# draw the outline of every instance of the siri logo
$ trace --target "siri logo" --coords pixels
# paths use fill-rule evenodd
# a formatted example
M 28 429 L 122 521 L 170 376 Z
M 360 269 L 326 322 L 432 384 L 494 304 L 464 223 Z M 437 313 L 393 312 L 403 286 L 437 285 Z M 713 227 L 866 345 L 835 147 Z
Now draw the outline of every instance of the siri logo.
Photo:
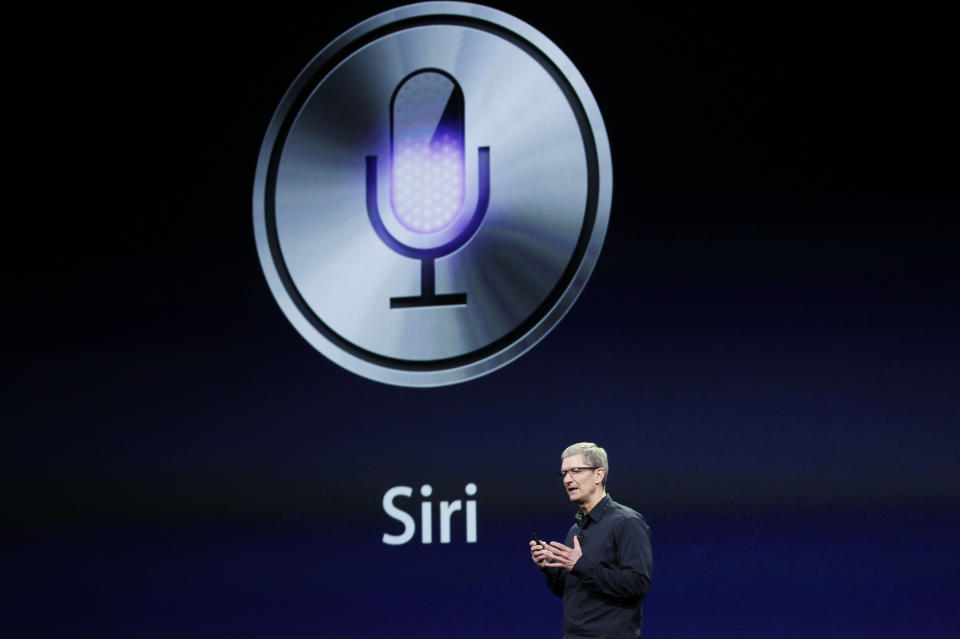
M 439 534 L 439 544 L 451 544 L 453 525 L 453 515 L 464 509 L 464 543 L 476 543 L 478 538 L 477 513 L 477 499 L 472 499 L 440 500 L 438 504 Z M 412 486 L 393 486 L 384 493 L 382 500 L 382 506 L 385 514 L 402 525 L 402 530 L 398 533 L 383 533 L 381 540 L 384 544 L 393 546 L 406 544 L 414 538 L 417 527 L 414 517 L 400 507 L 398 498 L 410 498 L 413 494 Z M 423 484 L 418 492 L 424 498 L 420 505 L 420 543 L 425 544 L 433 544 L 433 502 L 429 498 L 434 494 L 431 484 Z M 464 488 L 464 494 L 469 497 L 477 495 L 478 487 L 474 482 L 468 482 Z
M 397 8 L 361 22 L 328 45 L 303 70 L 285 94 L 267 129 L 256 168 L 253 205 L 256 245 L 267 282 L 284 315 L 310 344 L 338 365 L 369 379 L 401 386 L 440 386 L 462 382 L 495 371 L 529 350 L 559 322 L 581 293 L 599 256 L 608 222 L 612 193 L 612 168 L 609 145 L 599 109 L 588 87 L 569 59 L 539 31 L 502 11 L 460 2 L 428 2 Z
M 436 295 L 435 289 L 435 259 L 453 253 L 466 244 L 479 227 L 489 202 L 489 146 L 478 149 L 478 185 L 477 202 L 472 213 L 462 215 L 464 195 L 464 104 L 462 91 L 454 78 L 438 69 L 421 69 L 402 80 L 391 101 L 390 206 L 395 217 L 380 215 L 377 197 L 377 156 L 367 156 L 367 206 L 372 226 L 385 244 L 398 253 L 421 261 L 421 295 L 412 297 L 391 298 L 391 308 L 466 305 L 466 293 Z M 451 240 L 440 239 L 440 245 L 417 248 L 400 243 L 386 227 L 394 218 L 408 230 L 422 235 L 436 237 L 438 232 L 460 219 L 464 225 Z

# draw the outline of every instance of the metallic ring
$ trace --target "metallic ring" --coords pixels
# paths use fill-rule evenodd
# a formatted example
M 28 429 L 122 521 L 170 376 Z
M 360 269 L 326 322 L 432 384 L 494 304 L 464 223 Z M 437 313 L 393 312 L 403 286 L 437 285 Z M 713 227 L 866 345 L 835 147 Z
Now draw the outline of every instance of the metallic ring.
M 384 12 L 353 27 L 324 48 L 297 77 L 274 114 L 262 144 L 255 175 L 253 213 L 257 250 L 269 287 L 285 315 L 305 339 L 329 359 L 355 373 L 380 382 L 404 386 L 441 386 L 473 379 L 504 366 L 531 348 L 559 322 L 582 291 L 599 255 L 608 224 L 612 193 L 612 166 L 609 144 L 599 109 L 583 78 L 564 54 L 539 31 L 504 12 L 463 2 L 426 2 Z M 447 92 L 458 90 L 460 155 L 454 155 L 454 167 L 462 159 L 462 206 L 451 221 L 448 209 L 442 229 L 421 231 L 396 216 L 399 162 L 393 142 L 396 136 L 394 96 L 411 76 L 423 77 L 423 91 L 409 92 L 418 111 L 402 122 L 450 122 L 452 98 L 436 98 L 434 86 L 449 76 Z M 436 137 L 425 136 L 425 166 L 414 165 L 413 196 L 427 202 L 454 177 L 441 177 L 430 157 Z M 429 219 L 431 209 L 424 208 L 416 219 Z

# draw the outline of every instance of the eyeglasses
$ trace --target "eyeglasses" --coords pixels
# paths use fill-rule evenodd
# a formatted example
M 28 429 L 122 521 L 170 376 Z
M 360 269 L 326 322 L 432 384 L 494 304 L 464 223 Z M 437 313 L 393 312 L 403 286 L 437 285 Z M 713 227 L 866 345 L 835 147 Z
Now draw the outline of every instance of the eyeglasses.
M 569 473 L 576 475 L 584 471 L 591 470 L 595 470 L 601 467 L 574 467 L 567 470 L 562 470 L 558 473 L 561 480 L 565 479 L 566 474 Z

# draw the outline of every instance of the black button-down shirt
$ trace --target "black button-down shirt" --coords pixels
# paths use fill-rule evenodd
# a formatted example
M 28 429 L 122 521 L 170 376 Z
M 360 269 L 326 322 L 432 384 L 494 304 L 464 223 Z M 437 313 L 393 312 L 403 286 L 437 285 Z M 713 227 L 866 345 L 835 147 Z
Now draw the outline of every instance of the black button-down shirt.
M 557 568 L 544 568 L 549 588 L 564 602 L 564 638 L 569 639 L 579 638 L 634 639 L 640 636 L 643 599 L 649 590 L 652 571 L 652 554 L 650 542 L 650 529 L 641 514 L 605 496 L 586 516 L 578 513 L 577 521 L 569 530 L 564 544 L 573 548 L 573 538 L 578 535 L 583 554 L 570 572 Z

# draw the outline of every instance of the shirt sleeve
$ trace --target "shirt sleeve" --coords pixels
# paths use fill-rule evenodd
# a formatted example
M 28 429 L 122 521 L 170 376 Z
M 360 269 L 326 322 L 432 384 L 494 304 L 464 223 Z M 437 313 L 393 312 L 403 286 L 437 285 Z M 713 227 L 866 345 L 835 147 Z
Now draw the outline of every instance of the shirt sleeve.
M 648 531 L 642 520 L 634 518 L 624 518 L 614 529 L 616 553 L 616 566 L 602 565 L 585 555 L 581 556 L 571 571 L 587 587 L 614 597 L 634 599 L 642 599 L 649 591 L 652 572 L 652 554 Z
M 551 592 L 557 596 L 562 598 L 564 593 L 566 571 L 561 568 L 555 568 L 548 567 L 540 569 L 546 576 L 547 585 Z M 573 536 L 577 528 L 576 524 L 569 528 L 565 538 L 567 545 L 571 545 Z
M 564 577 L 563 570 L 559 568 L 552 568 L 548 567 L 541 569 L 546 576 L 547 585 L 553 594 L 559 597 L 563 597 L 564 587 Z

